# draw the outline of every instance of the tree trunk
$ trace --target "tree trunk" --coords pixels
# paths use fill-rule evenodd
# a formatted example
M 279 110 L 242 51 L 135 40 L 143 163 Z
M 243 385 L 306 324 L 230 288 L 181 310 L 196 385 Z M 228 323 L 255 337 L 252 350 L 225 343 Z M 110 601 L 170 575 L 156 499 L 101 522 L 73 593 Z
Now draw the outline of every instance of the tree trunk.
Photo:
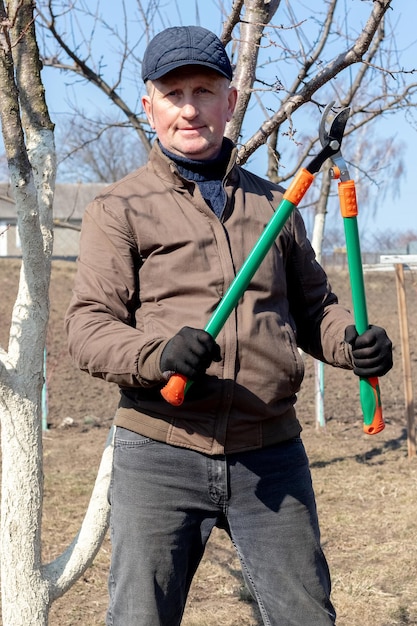
M 10 176 L 17 212 L 17 221 L 22 250 L 22 262 L 18 292 L 12 315 L 8 349 L 0 349 L 0 407 L 2 460 L 1 537 L 1 574 L 3 626 L 47 626 L 50 603 L 65 592 L 91 563 L 100 546 L 107 528 L 109 506 L 106 499 L 111 463 L 111 442 L 107 447 L 88 511 L 80 533 L 62 557 L 43 567 L 41 560 L 41 531 L 43 496 L 42 415 L 43 362 L 49 311 L 50 258 L 52 253 L 53 231 L 52 207 L 56 167 L 53 127 L 48 114 L 40 74 L 41 65 L 36 41 L 31 0 L 10 0 L 5 8 L 4 1 L 0 0 L 0 114 Z
M 315 252 L 318 261 L 321 262 L 325 225 L 325 221 L 327 210 L 328 199 L 330 193 L 331 181 L 329 173 L 331 165 L 327 161 L 322 168 L 322 179 L 319 199 L 317 203 L 314 220 L 312 239 L 312 246 Z

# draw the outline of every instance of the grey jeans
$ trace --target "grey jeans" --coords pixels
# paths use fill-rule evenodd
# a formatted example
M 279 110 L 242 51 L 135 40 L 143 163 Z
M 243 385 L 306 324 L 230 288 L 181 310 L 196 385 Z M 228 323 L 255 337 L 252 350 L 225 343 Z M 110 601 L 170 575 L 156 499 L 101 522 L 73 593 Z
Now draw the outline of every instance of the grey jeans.
M 259 450 L 215 457 L 157 442 L 118 427 L 116 434 L 111 492 L 111 529 L 112 555 L 109 582 L 110 601 L 107 618 L 107 626 L 178 626 L 181 621 L 191 581 L 203 555 L 205 545 L 214 526 L 224 527 L 229 534 L 239 556 L 247 585 L 258 603 L 265 626 L 330 626 L 335 624 L 335 613 L 330 600 L 330 579 L 327 564 L 321 549 L 315 501 L 307 457 L 300 438 Z M 214 614 L 213 625 L 218 623 Z

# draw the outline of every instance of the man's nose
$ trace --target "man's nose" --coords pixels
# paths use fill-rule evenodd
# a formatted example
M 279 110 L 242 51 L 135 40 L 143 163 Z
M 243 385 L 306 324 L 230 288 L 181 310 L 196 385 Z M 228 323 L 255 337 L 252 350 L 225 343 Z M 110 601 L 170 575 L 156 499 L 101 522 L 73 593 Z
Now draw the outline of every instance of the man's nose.
M 191 100 L 187 100 L 189 101 L 185 102 L 182 108 L 182 116 L 188 119 L 191 119 L 197 116 L 198 113 L 198 109 L 195 102 Z

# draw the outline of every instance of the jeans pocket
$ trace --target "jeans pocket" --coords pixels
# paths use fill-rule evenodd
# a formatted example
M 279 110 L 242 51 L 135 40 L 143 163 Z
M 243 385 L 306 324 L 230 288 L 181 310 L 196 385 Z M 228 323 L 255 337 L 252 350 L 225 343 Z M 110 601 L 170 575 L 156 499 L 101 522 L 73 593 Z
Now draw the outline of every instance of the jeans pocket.
M 154 440 L 150 438 L 137 433 L 128 429 L 122 428 L 124 427 L 116 427 L 115 440 L 114 442 L 115 448 L 126 447 L 137 447 L 147 445 L 154 442 Z

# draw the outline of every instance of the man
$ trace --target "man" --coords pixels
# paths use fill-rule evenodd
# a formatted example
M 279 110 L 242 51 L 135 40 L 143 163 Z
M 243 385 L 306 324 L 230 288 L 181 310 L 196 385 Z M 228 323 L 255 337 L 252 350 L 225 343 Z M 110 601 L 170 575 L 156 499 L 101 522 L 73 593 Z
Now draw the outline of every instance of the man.
M 327 564 L 321 548 L 313 488 L 294 406 L 303 375 L 303 362 L 297 347 L 326 362 L 366 377 L 384 375 L 392 365 L 391 343 L 382 328 L 372 327 L 358 338 L 350 312 L 338 303 L 324 272 L 316 262 L 299 211 L 294 211 L 216 341 L 202 329 L 281 200 L 283 190 L 235 165 L 235 148 L 222 134 L 233 113 L 238 93 L 231 84 L 232 68 L 224 48 L 213 32 L 191 26 L 165 29 L 151 41 L 144 56 L 142 72 L 147 91 L 141 102 L 157 138 L 146 165 L 108 188 L 88 206 L 84 216 L 75 290 L 66 318 L 70 352 L 80 368 L 120 386 L 120 401 L 115 420 L 116 430 L 111 499 L 112 560 L 109 581 L 110 601 L 106 623 L 116 626 L 179 626 L 189 589 L 213 526 L 225 528 L 236 548 L 247 584 L 257 601 L 265 624 L 276 626 L 327 626 L 335 623 Z M 182 407 L 173 407 L 159 393 L 173 371 L 193 380 Z

